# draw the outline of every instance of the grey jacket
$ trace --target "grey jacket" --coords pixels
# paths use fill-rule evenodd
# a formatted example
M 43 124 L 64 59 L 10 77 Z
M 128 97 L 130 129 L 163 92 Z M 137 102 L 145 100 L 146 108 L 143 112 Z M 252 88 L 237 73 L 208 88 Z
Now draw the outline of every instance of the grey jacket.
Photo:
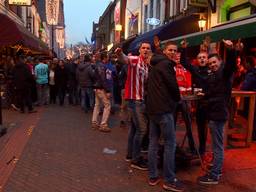
M 86 63 L 80 63 L 77 68 L 76 72 L 76 76 L 78 83 L 81 88 L 92 87 L 93 85 L 94 74 L 94 70 L 91 63 L 84 62 Z

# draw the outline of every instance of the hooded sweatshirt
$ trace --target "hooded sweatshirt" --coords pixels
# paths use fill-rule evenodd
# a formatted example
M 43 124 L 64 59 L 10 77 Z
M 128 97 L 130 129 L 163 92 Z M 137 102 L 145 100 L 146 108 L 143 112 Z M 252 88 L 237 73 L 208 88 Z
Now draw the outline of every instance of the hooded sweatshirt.
M 180 99 L 180 94 L 178 86 L 176 79 L 176 75 L 174 69 L 175 63 L 167 58 L 166 56 L 156 54 L 151 58 L 148 78 L 147 87 L 147 94 L 146 105 L 149 115 L 152 115 L 168 113 L 173 113 L 175 109 L 177 103 Z
M 80 63 L 77 68 L 76 73 L 76 77 L 79 84 L 81 88 L 92 87 L 93 85 L 94 69 L 93 71 L 92 64 L 87 62 L 86 62 L 84 63 Z

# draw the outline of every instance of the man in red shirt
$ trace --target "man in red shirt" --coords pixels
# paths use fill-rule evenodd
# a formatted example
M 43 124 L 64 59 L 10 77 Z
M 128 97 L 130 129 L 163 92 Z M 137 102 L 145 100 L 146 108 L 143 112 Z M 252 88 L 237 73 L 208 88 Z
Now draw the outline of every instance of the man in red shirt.
M 149 42 L 141 42 L 139 50 L 140 56 L 127 56 L 123 54 L 121 49 L 117 48 L 115 51 L 118 56 L 120 61 L 124 63 L 128 64 L 128 68 L 127 79 L 125 85 L 125 94 L 124 98 L 128 101 L 128 106 L 131 112 L 131 126 L 129 132 L 128 143 L 128 147 L 126 160 L 129 161 L 131 160 L 131 167 L 141 170 L 148 170 L 147 164 L 141 156 L 141 147 L 142 141 L 144 137 L 147 133 L 147 120 L 145 112 L 145 106 L 144 102 L 145 92 L 144 86 L 148 76 L 148 70 L 149 62 L 151 54 L 151 46 Z

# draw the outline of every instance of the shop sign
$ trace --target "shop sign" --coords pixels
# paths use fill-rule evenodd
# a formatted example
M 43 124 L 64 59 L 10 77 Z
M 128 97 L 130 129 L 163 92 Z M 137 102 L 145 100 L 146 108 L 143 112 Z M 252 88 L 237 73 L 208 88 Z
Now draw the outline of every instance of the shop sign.
M 46 0 L 45 3 L 46 15 L 47 23 L 50 25 L 57 25 L 58 21 L 59 17 L 58 19 L 59 13 L 59 0 Z
M 147 24 L 155 26 L 160 24 L 161 22 L 159 19 L 155 18 L 147 18 L 146 21 Z
M 208 0 L 189 0 L 189 6 L 204 7 L 208 7 Z
M 31 0 L 9 0 L 9 4 L 11 5 L 22 6 L 31 6 L 32 2 L 31 4 Z

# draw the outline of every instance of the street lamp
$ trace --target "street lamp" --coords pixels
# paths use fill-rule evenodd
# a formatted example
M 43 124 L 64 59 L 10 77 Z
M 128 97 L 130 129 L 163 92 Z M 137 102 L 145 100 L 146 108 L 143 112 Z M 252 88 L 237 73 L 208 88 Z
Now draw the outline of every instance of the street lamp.
M 115 30 L 119 32 L 123 31 L 122 30 L 122 25 L 120 24 L 116 24 L 115 26 Z
M 202 17 L 198 20 L 198 24 L 201 32 L 202 30 L 203 32 L 204 27 L 205 29 L 206 23 L 206 19 L 203 17 Z

